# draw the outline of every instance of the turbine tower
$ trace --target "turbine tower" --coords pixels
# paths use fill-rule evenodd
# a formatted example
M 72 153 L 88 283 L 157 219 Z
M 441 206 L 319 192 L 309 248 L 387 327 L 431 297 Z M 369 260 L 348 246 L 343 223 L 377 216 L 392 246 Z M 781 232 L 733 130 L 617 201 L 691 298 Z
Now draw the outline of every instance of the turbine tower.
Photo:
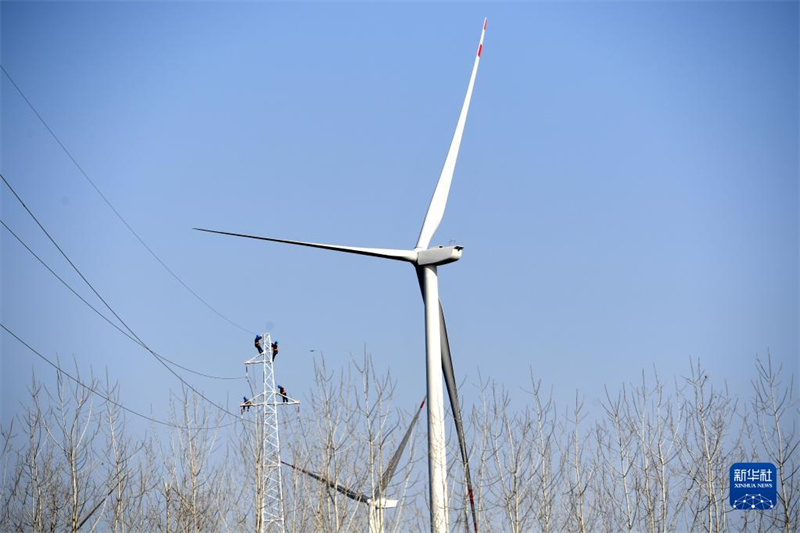
M 430 243 L 443 217 L 455 168 L 481 55 L 486 26 L 486 18 L 483 23 L 481 34 L 466 94 L 458 120 L 454 135 L 415 247 L 410 250 L 358 247 L 327 244 L 273 238 L 196 228 L 200 231 L 267 241 L 291 244 L 408 262 L 415 267 L 424 303 L 425 315 L 428 417 L 429 478 L 431 521 L 431 532 L 440 533 L 448 530 L 448 500 L 447 496 L 444 409 L 442 381 L 443 376 L 447 386 L 465 472 L 465 478 L 475 531 L 477 531 L 477 519 L 473 497 L 467 452 L 442 304 L 439 299 L 438 278 L 438 267 L 461 259 L 463 246 L 430 247 Z

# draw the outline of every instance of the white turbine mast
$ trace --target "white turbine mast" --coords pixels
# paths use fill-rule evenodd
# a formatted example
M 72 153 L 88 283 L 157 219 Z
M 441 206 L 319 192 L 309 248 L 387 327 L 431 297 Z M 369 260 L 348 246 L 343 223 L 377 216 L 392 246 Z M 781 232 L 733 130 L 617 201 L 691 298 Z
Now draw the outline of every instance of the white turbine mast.
M 470 502 L 474 527 L 477 532 L 477 523 L 465 441 L 443 310 L 439 297 L 437 267 L 459 260 L 463 250 L 462 246 L 428 247 L 443 217 L 450 189 L 482 51 L 486 22 L 485 18 L 466 94 L 448 153 L 422 226 L 416 246 L 411 250 L 403 250 L 345 246 L 273 238 L 196 228 L 200 231 L 317 248 L 408 262 L 415 266 L 425 307 L 425 320 L 427 367 L 428 427 L 431 530 L 435 533 L 448 532 L 448 500 L 447 496 L 444 411 L 442 380 L 444 376 L 455 423 L 464 467 L 468 498 Z
M 390 459 L 384 472 L 381 476 L 376 487 L 371 495 L 354 490 L 329 479 L 321 474 L 315 473 L 301 467 L 282 461 L 283 464 L 301 472 L 306 475 L 323 483 L 350 498 L 356 501 L 364 503 L 368 506 L 369 513 L 368 517 L 369 533 L 384 533 L 384 509 L 397 507 L 398 500 L 386 498 L 386 491 L 396 470 L 404 450 L 411 436 L 414 427 L 425 404 L 425 400 L 423 400 L 414 415 L 397 449 Z

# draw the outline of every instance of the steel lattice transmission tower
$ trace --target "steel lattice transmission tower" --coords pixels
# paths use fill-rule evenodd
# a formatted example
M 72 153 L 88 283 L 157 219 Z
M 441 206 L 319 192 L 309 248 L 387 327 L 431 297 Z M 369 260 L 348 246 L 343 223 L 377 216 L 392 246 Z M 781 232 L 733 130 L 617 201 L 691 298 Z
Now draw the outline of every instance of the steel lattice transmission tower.
M 277 353 L 274 349 L 270 333 L 262 335 L 263 349 L 259 355 L 245 361 L 245 370 L 253 392 L 253 397 L 240 405 L 243 411 L 252 409 L 256 411 L 254 442 L 256 477 L 256 530 L 260 533 L 284 532 L 285 528 L 281 466 L 278 407 L 284 405 L 298 405 L 299 401 L 289 398 L 285 392 L 281 394 L 276 387 L 274 360 Z M 261 374 L 261 392 L 256 395 L 251 378 L 251 369 L 253 377 Z

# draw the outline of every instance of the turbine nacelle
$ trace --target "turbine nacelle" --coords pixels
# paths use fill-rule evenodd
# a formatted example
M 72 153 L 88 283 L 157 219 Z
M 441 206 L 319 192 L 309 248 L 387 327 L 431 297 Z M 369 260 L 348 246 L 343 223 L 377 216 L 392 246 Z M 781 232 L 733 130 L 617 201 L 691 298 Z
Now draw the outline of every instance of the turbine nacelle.
M 460 259 L 462 255 L 463 246 L 446 246 L 448 247 L 437 246 L 439 247 L 422 250 L 416 250 L 417 257 L 414 263 L 418 266 L 438 266 L 454 262 Z

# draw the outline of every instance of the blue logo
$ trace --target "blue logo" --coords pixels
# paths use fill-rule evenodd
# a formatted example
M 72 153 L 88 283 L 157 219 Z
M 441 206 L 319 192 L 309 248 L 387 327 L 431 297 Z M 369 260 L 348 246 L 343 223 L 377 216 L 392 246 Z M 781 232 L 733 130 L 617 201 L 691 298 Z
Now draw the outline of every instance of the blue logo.
M 743 510 L 767 510 L 775 508 L 777 501 L 776 467 L 771 463 L 735 463 L 730 468 L 730 504 L 732 508 Z

